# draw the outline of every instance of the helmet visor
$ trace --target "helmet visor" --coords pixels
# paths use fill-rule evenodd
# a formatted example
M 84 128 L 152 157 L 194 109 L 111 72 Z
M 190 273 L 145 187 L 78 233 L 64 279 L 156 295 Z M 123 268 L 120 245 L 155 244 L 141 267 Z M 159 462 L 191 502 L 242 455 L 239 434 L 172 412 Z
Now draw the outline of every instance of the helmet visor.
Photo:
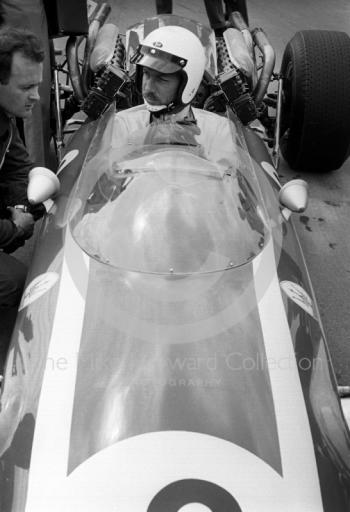
M 187 60 L 156 48 L 140 45 L 137 52 L 139 57 L 132 61 L 139 65 L 148 67 L 157 71 L 168 74 L 177 72 L 185 67 L 187 63 Z

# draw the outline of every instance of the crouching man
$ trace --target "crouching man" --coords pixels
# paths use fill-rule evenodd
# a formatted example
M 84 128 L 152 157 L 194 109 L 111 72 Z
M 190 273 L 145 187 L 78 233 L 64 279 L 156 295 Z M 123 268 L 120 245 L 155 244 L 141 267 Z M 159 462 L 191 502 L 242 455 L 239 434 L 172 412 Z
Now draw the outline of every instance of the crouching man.
M 12 28 L 3 28 L 0 32 L 0 374 L 3 366 L 25 280 L 26 272 L 25 266 L 9 254 L 25 243 L 33 235 L 34 221 L 41 216 L 43 209 L 39 207 L 29 213 L 25 211 L 28 204 L 27 197 L 28 175 L 34 164 L 30 159 L 16 127 L 15 118 L 26 118 L 30 116 L 34 105 L 39 100 L 38 87 L 42 80 L 43 63 L 44 55 L 40 41 L 35 35 L 29 32 Z

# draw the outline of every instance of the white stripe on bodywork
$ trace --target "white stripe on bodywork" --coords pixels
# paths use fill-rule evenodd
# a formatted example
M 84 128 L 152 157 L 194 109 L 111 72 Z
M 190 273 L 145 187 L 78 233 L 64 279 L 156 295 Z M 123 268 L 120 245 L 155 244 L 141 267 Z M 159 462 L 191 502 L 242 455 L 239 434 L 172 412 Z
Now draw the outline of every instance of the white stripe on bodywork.
M 302 489 L 302 497 L 295 492 L 294 485 L 289 489 L 289 482 L 268 464 L 248 450 L 223 439 L 193 432 L 173 431 L 165 431 L 144 434 L 123 440 L 95 454 L 74 470 L 67 480 L 57 501 L 53 499 L 49 512 L 114 512 L 146 512 L 151 501 L 159 492 L 171 483 L 187 479 L 203 480 L 219 486 L 231 494 L 237 502 L 243 512 L 322 512 L 322 505 L 316 500 L 305 499 Z M 299 482 L 304 474 L 303 468 L 299 467 Z M 44 507 L 36 512 L 44 512 Z
M 286 316 L 277 273 L 272 240 L 254 263 L 255 287 L 265 344 L 275 410 L 282 465 L 282 476 L 259 457 L 239 446 L 219 438 L 192 432 L 159 432 L 144 434 L 123 440 L 95 454 L 74 470 L 61 497 L 61 508 L 68 512 L 95 512 L 99 510 L 117 510 L 121 512 L 144 512 L 155 495 L 172 482 L 185 479 L 199 479 L 215 483 L 233 495 L 243 512 L 294 512 L 298 511 L 319 512 L 323 510 L 312 438 L 294 353 L 293 344 Z
M 53 510 L 52 502 L 61 491 L 60 487 L 66 478 L 70 436 L 70 432 L 79 348 L 85 308 L 85 299 L 89 270 L 89 258 L 84 258 L 84 264 L 80 268 L 81 272 L 85 274 L 83 296 L 76 287 L 69 270 L 68 261 L 75 258 L 83 259 L 82 251 L 72 238 L 68 228 L 64 245 L 64 258 L 60 286 L 50 344 L 37 415 L 31 460 L 26 511 L 35 512 Z
M 311 432 L 296 361 L 292 339 L 281 293 L 272 240 L 254 262 L 253 266 L 258 307 L 263 334 L 274 403 L 281 454 L 283 478 L 295 508 L 291 510 L 306 510 L 310 512 L 318 512 L 323 510 L 318 474 Z M 270 282 L 266 284 L 266 275 Z
M 312 439 L 290 333 L 277 274 L 272 241 L 270 241 L 264 251 L 254 262 L 255 287 L 265 344 L 275 410 L 282 464 L 282 476 L 263 460 L 244 448 L 222 439 L 200 433 L 175 431 L 148 433 L 128 438 L 104 449 L 91 456 L 67 476 L 70 427 L 76 371 L 75 363 L 64 376 L 46 369 L 34 441 L 26 512 L 96 512 L 102 510 L 124 512 L 145 512 L 152 498 L 171 482 L 184 479 L 200 479 L 217 484 L 232 494 L 244 512 L 302 511 L 319 512 L 323 510 Z M 75 288 L 65 263 L 63 270 L 60 293 L 49 356 L 56 357 L 64 352 L 76 359 L 84 313 L 84 300 Z M 70 240 L 69 258 L 78 247 L 73 248 Z M 66 403 L 59 400 L 61 395 Z

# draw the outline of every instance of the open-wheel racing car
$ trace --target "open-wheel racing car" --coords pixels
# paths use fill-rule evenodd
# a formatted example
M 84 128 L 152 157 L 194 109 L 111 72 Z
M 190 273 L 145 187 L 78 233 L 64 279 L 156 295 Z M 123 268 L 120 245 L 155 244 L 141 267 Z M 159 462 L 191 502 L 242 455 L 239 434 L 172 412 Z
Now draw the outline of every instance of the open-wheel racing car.
M 251 31 L 237 12 L 231 15 L 232 27 L 217 41 L 212 31 L 196 22 L 172 15 L 153 17 L 129 29 L 124 43 L 115 27 L 105 25 L 90 53 L 90 86 L 79 102 L 89 117 L 68 143 L 58 172 L 61 188 L 42 224 L 5 367 L 0 409 L 0 507 L 3 512 L 92 511 L 144 512 L 231 511 L 348 511 L 350 506 L 350 436 L 338 392 L 312 287 L 290 215 L 305 210 L 308 186 L 300 179 L 281 186 L 277 173 L 279 142 L 291 167 L 330 170 L 341 165 L 347 156 L 350 136 L 349 123 L 350 41 L 346 34 L 320 31 L 298 33 L 286 48 L 280 74 L 273 75 L 274 53 L 262 30 Z M 190 126 L 159 123 L 133 133 L 127 145 L 113 144 L 120 134 L 114 132 L 115 111 L 141 103 L 137 73 L 130 59 L 140 41 L 155 27 L 168 24 L 185 26 L 197 34 L 205 47 L 209 63 L 194 107 L 223 115 L 232 127 L 230 144 L 221 146 L 209 156 Z M 279 81 L 277 95 L 267 92 L 272 79 Z M 257 63 L 256 51 L 262 54 L 262 68 Z

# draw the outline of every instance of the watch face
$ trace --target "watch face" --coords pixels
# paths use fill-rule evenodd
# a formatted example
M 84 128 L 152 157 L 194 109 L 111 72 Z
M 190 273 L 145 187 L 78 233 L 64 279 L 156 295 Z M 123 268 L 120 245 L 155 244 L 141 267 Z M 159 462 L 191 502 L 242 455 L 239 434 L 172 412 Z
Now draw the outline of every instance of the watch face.
M 13 207 L 17 210 L 19 210 L 23 212 L 27 212 L 28 210 L 28 208 L 24 205 L 16 205 Z

